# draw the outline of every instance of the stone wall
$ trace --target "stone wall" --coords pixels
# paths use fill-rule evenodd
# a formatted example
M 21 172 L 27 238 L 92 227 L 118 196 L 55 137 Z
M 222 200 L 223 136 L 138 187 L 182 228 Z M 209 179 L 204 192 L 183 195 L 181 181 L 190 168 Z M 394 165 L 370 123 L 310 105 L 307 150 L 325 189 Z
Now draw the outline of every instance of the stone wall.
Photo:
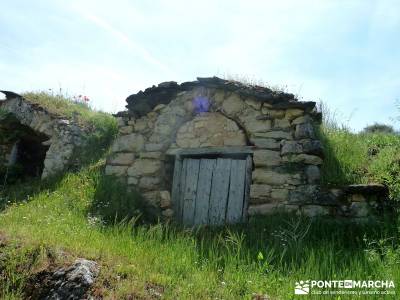
M 5 111 L 11 114 L 16 121 L 13 126 L 27 126 L 35 132 L 48 138 L 43 144 L 49 147 L 44 162 L 44 168 L 41 177 L 45 178 L 58 173 L 66 169 L 71 163 L 74 151 L 77 147 L 83 145 L 84 138 L 87 134 L 83 128 L 67 119 L 61 117 L 50 113 L 44 108 L 37 104 L 33 103 L 14 93 L 8 92 L 3 92 L 8 96 L 6 100 L 0 101 L 0 108 Z M 9 148 L 9 145 L 0 145 L 0 148 Z M 7 154 L 7 149 L 3 152 Z M 5 154 L 3 160 L 6 160 Z
M 174 216 L 170 198 L 173 155 L 186 148 L 215 147 L 231 147 L 246 146 L 252 149 L 254 167 L 250 195 L 249 214 L 267 214 L 278 208 L 290 211 L 301 211 L 306 204 L 315 202 L 315 196 L 318 192 L 322 159 L 322 148 L 313 127 L 320 122 L 320 115 L 315 111 L 315 102 L 301 102 L 296 100 L 292 94 L 275 92 L 266 88 L 245 86 L 239 83 L 215 78 L 199 79 L 195 82 L 184 83 L 179 85 L 173 82 L 163 83 L 127 98 L 128 111 L 117 114 L 119 123 L 119 135 L 112 148 L 112 155 L 107 159 L 106 174 L 118 176 L 130 186 L 138 187 L 151 204 L 161 209 L 163 215 L 167 217 Z

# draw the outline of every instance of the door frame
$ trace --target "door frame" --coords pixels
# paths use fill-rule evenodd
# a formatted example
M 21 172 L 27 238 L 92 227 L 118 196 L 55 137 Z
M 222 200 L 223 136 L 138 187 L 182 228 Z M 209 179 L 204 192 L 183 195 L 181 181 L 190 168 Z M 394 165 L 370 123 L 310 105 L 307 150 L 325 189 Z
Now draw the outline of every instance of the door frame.
M 221 158 L 242 159 L 246 159 L 244 203 L 242 218 L 242 222 L 247 222 L 248 218 L 248 211 L 250 192 L 250 188 L 252 177 L 254 147 L 250 146 L 244 146 L 240 147 L 217 147 L 193 148 L 174 150 L 169 150 L 167 153 L 168 156 L 173 156 L 174 160 L 173 178 L 171 195 L 172 205 L 176 221 L 182 223 L 182 216 L 176 213 L 181 211 L 179 197 L 180 187 L 181 179 L 180 181 L 183 161 L 186 158 L 194 158 L 198 159 L 203 158 Z

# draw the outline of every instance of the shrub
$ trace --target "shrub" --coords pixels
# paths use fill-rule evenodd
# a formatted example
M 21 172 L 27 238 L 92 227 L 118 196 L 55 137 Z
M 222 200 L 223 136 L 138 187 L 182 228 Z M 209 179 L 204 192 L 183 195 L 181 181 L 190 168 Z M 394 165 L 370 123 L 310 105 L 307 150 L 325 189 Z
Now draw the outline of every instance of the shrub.
M 366 126 L 363 130 L 364 133 L 386 133 L 390 134 L 395 133 L 393 126 L 379 123 L 375 123 L 372 125 Z

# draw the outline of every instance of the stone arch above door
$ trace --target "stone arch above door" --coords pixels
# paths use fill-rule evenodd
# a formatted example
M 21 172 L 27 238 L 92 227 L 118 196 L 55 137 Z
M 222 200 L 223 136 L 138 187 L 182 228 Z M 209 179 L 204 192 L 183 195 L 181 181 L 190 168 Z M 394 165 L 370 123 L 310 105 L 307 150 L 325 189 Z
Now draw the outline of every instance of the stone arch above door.
M 206 112 L 200 114 L 190 121 L 183 124 L 178 130 L 176 138 L 176 145 L 180 148 L 214 147 L 231 146 L 246 146 L 246 135 L 235 122 L 219 113 L 211 112 Z

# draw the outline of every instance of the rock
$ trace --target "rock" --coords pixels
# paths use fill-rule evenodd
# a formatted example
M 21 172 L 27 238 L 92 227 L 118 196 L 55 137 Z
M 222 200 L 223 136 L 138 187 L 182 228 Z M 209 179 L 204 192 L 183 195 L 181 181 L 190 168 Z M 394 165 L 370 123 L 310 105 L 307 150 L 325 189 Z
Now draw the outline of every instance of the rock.
M 140 180 L 136 177 L 128 177 L 127 184 L 130 185 L 137 185 L 139 181 Z
M 133 127 L 131 126 L 122 126 L 124 127 L 119 127 L 119 133 L 123 135 L 130 134 L 133 132 Z
M 281 139 L 292 140 L 293 138 L 292 134 L 290 132 L 280 131 L 270 131 L 268 132 L 255 132 L 254 135 L 256 137 L 266 138 Z
M 99 273 L 99 268 L 96 262 L 84 259 L 78 259 L 72 266 L 68 267 L 60 268 L 53 272 L 45 271 L 38 273 L 34 279 L 27 285 L 30 285 L 26 293 L 29 299 L 59 300 L 64 299 L 76 300 L 83 299 L 93 299 L 87 293 L 93 285 Z M 40 281 L 40 284 L 35 284 L 35 281 Z
M 222 90 L 217 90 L 214 95 L 213 98 L 215 103 L 219 104 L 223 103 L 223 102 L 225 99 L 225 92 Z
M 285 205 L 283 206 L 283 210 L 288 213 L 295 213 L 293 212 L 299 213 L 300 211 L 300 206 L 296 205 L 292 205 L 288 204 L 290 205 Z
M 161 160 L 163 155 L 163 153 L 161 152 L 141 152 L 139 156 L 140 156 L 141 159 L 146 159 L 144 158 L 151 159 L 156 159 Z
M 164 209 L 170 207 L 172 205 L 170 193 L 169 191 L 161 191 L 160 194 L 160 207 Z
M 137 152 L 142 150 L 144 146 L 144 137 L 140 134 L 134 133 L 128 135 L 120 136 L 116 139 L 112 147 L 112 151 L 115 152 Z
M 241 146 L 246 145 L 246 139 L 245 135 L 230 135 L 232 136 L 227 136 L 223 138 L 223 145 L 226 146 Z
M 301 153 L 303 152 L 303 148 L 301 144 L 296 141 L 283 141 L 282 143 L 281 154 L 282 156 L 288 154 L 296 154 Z
M 255 166 L 277 166 L 281 164 L 281 159 L 280 154 L 278 151 L 264 150 L 255 150 L 253 155 L 253 159 Z
M 305 172 L 305 173 L 307 177 L 307 182 L 311 184 L 315 184 L 320 182 L 321 174 L 320 169 L 318 166 L 314 165 L 310 165 L 306 167 Z
M 161 200 L 160 195 L 160 191 L 148 191 L 142 193 L 143 197 L 147 200 L 148 204 L 150 204 L 150 206 L 152 206 L 156 208 L 159 208 L 160 206 L 160 202 Z
M 164 147 L 164 144 L 145 144 L 144 149 L 145 147 L 145 150 L 149 152 L 153 152 L 153 151 L 155 152 L 162 151 Z
M 267 149 L 276 150 L 280 149 L 280 143 L 275 140 L 276 139 L 260 138 L 251 138 L 250 140 L 255 146 L 259 148 L 263 148 Z
M 245 100 L 245 102 L 246 104 L 256 110 L 260 110 L 261 108 L 262 103 L 253 99 L 249 99 L 251 98 Z
M 349 209 L 351 216 L 360 218 L 362 217 L 366 217 L 370 215 L 368 203 L 364 202 L 352 202 Z
M 297 118 L 292 121 L 292 124 L 295 125 L 306 123 L 312 122 L 311 121 L 311 120 L 310 116 L 306 115 L 305 116 L 301 116 Z
M 366 202 L 366 198 L 361 194 L 352 194 L 351 197 L 351 201 L 354 202 Z
M 219 113 L 204 113 L 183 124 L 178 130 L 176 138 L 177 147 L 184 148 L 212 147 L 231 146 L 242 146 L 246 145 L 246 139 L 245 135 L 235 122 Z
M 271 199 L 270 198 L 271 186 L 267 185 L 259 184 L 252 184 L 250 187 L 250 203 L 264 203 Z
M 294 155 L 290 157 L 289 161 L 292 162 L 297 163 L 301 163 L 315 165 L 321 165 L 323 162 L 321 158 L 317 156 L 313 155 L 304 154 L 300 154 L 298 155 Z
M 280 128 L 285 129 L 290 127 L 291 125 L 289 120 L 285 119 L 276 119 L 274 123 L 274 128 Z
M 340 207 L 341 205 L 342 204 L 340 199 L 341 199 L 343 193 L 337 193 L 338 189 L 334 189 L 332 192 L 332 190 L 324 191 L 319 192 L 317 198 L 315 202 L 324 206 L 329 206 Z
M 304 153 L 307 154 L 317 155 L 318 156 L 323 157 L 323 148 L 322 143 L 318 140 L 313 140 L 308 139 L 304 140 L 301 140 L 300 142 L 302 146 L 303 150 Z
M 271 129 L 271 121 L 269 120 L 257 120 L 252 116 L 244 120 L 244 126 L 248 132 L 257 133 L 262 133 Z
M 118 117 L 117 119 L 117 123 L 119 127 L 121 127 L 126 126 L 126 122 L 125 118 L 121 117 Z
M 301 207 L 301 212 L 305 215 L 310 217 L 325 216 L 330 215 L 330 208 L 326 206 L 312 205 L 306 205 Z
M 253 172 L 252 174 L 252 178 L 254 183 L 259 183 L 264 184 L 275 185 L 292 184 L 296 185 L 301 183 L 299 176 L 300 175 L 284 174 L 283 174 L 268 170 L 256 168 Z
M 267 204 L 251 205 L 249 206 L 248 210 L 248 214 L 249 216 L 262 215 L 268 215 L 276 213 L 278 210 L 283 208 L 282 205 L 280 205 L 276 203 L 265 203 Z
M 112 165 L 120 165 L 125 166 L 130 165 L 134 162 L 135 154 L 133 153 L 117 153 L 107 159 L 107 164 Z
M 169 209 L 166 209 L 162 211 L 162 215 L 167 218 L 172 218 L 174 214 L 174 211 L 172 209 L 168 208 Z
M 287 109 L 286 111 L 285 118 L 289 120 L 290 121 L 294 119 L 303 115 L 304 113 L 304 111 L 300 109 Z
M 128 168 L 128 166 L 117 166 L 107 165 L 105 169 L 105 175 L 121 176 L 125 175 Z
M 129 176 L 131 176 L 135 177 L 145 175 L 152 175 L 156 174 L 160 171 L 161 167 L 161 162 L 157 160 L 143 159 L 139 159 L 134 162 L 134 163 L 128 170 L 127 172 Z
M 271 198 L 279 202 L 284 202 L 288 200 L 289 194 L 289 190 L 285 189 L 273 189 L 271 193 Z
M 159 104 L 152 110 L 155 112 L 159 112 L 163 110 L 166 106 L 165 104 Z
M 151 177 L 145 176 L 140 178 L 138 185 L 142 190 L 152 190 L 157 189 L 160 183 L 160 178 L 158 177 Z
M 142 131 L 148 128 L 149 126 L 148 127 L 148 122 L 146 121 L 148 121 L 146 117 L 142 117 L 142 118 L 135 121 L 134 130 L 136 132 Z
M 305 124 L 300 124 L 296 125 L 295 136 L 296 139 L 300 139 L 309 138 L 313 139 L 316 137 L 315 134 L 314 129 L 311 123 L 303 123 Z
M 310 185 L 297 186 L 293 191 L 292 189 L 289 193 L 289 204 L 308 204 L 315 203 L 318 201 L 320 194 L 320 190 L 318 185 L 314 185 L 308 184 Z
M 285 111 L 283 110 L 277 110 L 273 109 L 270 107 L 266 107 L 264 103 L 264 106 L 262 108 L 262 113 L 267 115 L 271 117 L 272 118 L 276 119 L 280 119 L 284 117 L 285 115 Z
M 232 115 L 233 116 L 242 111 L 244 107 L 244 103 L 237 94 L 233 94 L 226 99 L 225 99 L 223 103 L 222 102 L 222 107 L 227 114 L 231 116 Z

